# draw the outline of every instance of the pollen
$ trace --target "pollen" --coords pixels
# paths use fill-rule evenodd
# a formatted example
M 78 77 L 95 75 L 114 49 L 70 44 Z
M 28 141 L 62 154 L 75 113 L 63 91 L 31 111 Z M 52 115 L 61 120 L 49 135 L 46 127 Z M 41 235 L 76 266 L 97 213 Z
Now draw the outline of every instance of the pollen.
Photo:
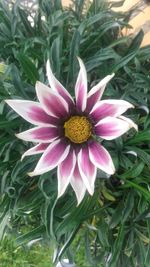
M 69 138 L 72 142 L 77 143 L 79 144 L 84 142 L 88 140 L 88 139 L 91 135 L 92 126 L 91 124 L 85 116 L 72 116 L 69 120 L 64 123 L 65 135 L 65 136 Z

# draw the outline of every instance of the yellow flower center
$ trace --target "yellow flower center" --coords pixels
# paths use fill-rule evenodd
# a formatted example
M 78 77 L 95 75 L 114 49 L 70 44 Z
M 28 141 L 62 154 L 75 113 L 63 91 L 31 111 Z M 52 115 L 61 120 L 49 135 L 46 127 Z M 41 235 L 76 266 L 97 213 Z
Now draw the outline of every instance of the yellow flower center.
M 69 138 L 72 142 L 77 143 L 82 143 L 88 140 L 88 139 L 91 135 L 91 132 L 92 126 L 85 116 L 72 116 L 69 120 L 64 123 L 65 132 L 65 136 Z

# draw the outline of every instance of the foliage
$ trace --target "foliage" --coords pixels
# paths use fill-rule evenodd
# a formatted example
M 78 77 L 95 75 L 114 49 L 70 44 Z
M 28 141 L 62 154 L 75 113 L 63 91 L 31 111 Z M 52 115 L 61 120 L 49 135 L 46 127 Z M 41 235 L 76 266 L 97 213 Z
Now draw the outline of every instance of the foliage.
M 150 47 L 139 48 L 143 37 L 143 31 L 139 32 L 134 38 L 122 36 L 121 31 L 124 27 L 130 27 L 128 23 L 130 14 L 112 11 L 113 2 L 107 4 L 102 1 L 93 1 L 86 12 L 84 7 L 85 1 L 75 1 L 71 9 L 63 9 L 60 0 L 40 0 L 34 15 L 20 6 L 18 1 L 9 8 L 4 1 L 0 2 L 0 56 L 1 62 L 0 71 L 0 176 L 1 203 L 0 208 L 0 237 L 3 238 L 5 232 L 15 233 L 17 246 L 24 245 L 35 239 L 50 240 L 57 250 L 55 254 L 55 261 L 65 256 L 69 257 L 72 261 L 76 260 L 76 253 L 84 243 L 87 260 L 90 266 L 124 267 L 128 266 L 139 267 L 148 267 L 150 260 L 150 235 L 149 206 L 150 197 L 149 188 L 150 148 L 149 144 L 150 136 L 150 119 L 149 114 L 150 96 L 149 92 L 150 84 Z M 99 171 L 97 179 L 95 193 L 91 198 L 88 194 L 77 208 L 75 197 L 70 187 L 62 198 L 56 201 L 57 189 L 57 183 L 55 171 L 31 179 L 26 174 L 34 167 L 38 157 L 28 158 L 20 161 L 22 153 L 29 147 L 27 143 L 20 141 L 15 137 L 15 133 L 28 129 L 28 124 L 10 109 L 3 100 L 10 98 L 19 98 L 35 100 L 34 84 L 38 80 L 47 83 L 45 72 L 45 63 L 49 56 L 56 76 L 68 89 L 72 93 L 75 79 L 78 71 L 77 54 L 84 60 L 88 73 L 89 86 L 98 81 L 106 75 L 115 72 L 115 77 L 108 86 L 105 94 L 105 98 L 125 99 L 134 104 L 136 109 L 126 114 L 139 125 L 139 133 L 132 131 L 112 142 L 105 142 L 105 145 L 111 153 L 116 166 L 117 172 L 109 179 L 104 179 L 105 175 Z M 25 234 L 23 228 L 27 225 L 31 225 L 31 230 Z M 78 239 L 76 247 L 71 248 L 74 238 Z M 29 14 L 32 18 L 32 27 L 29 19 Z
M 13 240 L 6 238 L 0 244 L 0 261 L 2 265 L 0 263 L 0 266 L 15 267 L 25 266 L 30 267 L 52 267 L 49 262 L 50 258 L 50 249 L 46 246 L 42 244 L 37 244 L 36 246 L 28 247 L 20 247 L 16 248 L 16 247 Z
M 50 257 L 52 257 L 53 251 L 53 250 L 52 246 L 48 243 L 49 244 L 44 244 L 42 241 L 40 244 L 40 241 L 35 243 L 36 244 L 30 244 L 27 246 L 21 246 L 16 248 L 15 241 L 12 237 L 10 238 L 6 237 L 3 241 L 0 242 L 0 265 L 1 267 L 5 266 L 10 267 L 40 267 L 53 267 L 53 265 L 50 261 Z M 84 267 L 89 267 L 89 266 L 85 259 L 84 247 L 82 245 L 82 249 L 79 250 L 76 255 L 76 260 L 77 266 Z M 73 245 L 75 248 L 77 241 L 77 240 L 75 240 Z

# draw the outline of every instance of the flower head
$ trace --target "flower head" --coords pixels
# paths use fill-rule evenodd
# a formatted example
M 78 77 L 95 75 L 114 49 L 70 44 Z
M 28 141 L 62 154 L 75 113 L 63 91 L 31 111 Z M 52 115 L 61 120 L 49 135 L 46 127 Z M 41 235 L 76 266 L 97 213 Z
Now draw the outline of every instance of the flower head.
M 94 185 L 98 168 L 111 175 L 115 172 L 115 168 L 109 152 L 96 140 L 96 137 L 106 140 L 112 140 L 122 135 L 132 127 L 137 128 L 133 121 L 121 115 L 128 109 L 134 106 L 128 102 L 123 100 L 101 100 L 102 95 L 108 82 L 113 78 L 114 74 L 107 76 L 102 80 L 87 93 L 87 76 L 85 67 L 81 59 L 78 57 L 80 68 L 75 87 L 75 101 L 59 81 L 55 77 L 52 72 L 49 61 L 47 63 L 47 74 L 50 86 L 49 87 L 40 82 L 35 83 L 36 92 L 39 102 L 23 100 L 6 100 L 7 104 L 26 120 L 36 127 L 15 135 L 22 140 L 38 143 L 33 147 L 25 152 L 22 157 L 41 153 L 42 155 L 34 170 L 30 175 L 39 175 L 49 171 L 57 166 L 58 188 L 58 197 L 62 196 L 68 185 L 70 183 L 75 192 L 79 204 L 82 200 L 85 194 L 86 190 L 92 195 L 94 191 Z

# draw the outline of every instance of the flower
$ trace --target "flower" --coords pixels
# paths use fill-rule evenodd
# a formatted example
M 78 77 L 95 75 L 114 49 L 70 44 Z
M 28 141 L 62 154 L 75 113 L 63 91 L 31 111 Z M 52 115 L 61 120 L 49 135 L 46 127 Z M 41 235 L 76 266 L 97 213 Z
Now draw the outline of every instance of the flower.
M 94 186 L 96 177 L 97 167 L 111 176 L 116 170 L 110 155 L 107 151 L 96 138 L 107 140 L 112 140 L 122 135 L 132 127 L 137 128 L 133 121 L 121 115 L 129 108 L 133 108 L 133 105 L 126 101 L 122 100 L 101 100 L 102 95 L 108 82 L 113 78 L 114 74 L 107 76 L 96 85 L 87 93 L 87 76 L 85 67 L 81 59 L 78 57 L 80 68 L 75 87 L 75 101 L 68 92 L 52 73 L 49 60 L 47 63 L 47 74 L 50 86 L 49 87 L 38 81 L 35 85 L 37 97 L 39 102 L 24 100 L 6 100 L 7 104 L 17 112 L 21 116 L 36 127 L 15 135 L 22 140 L 38 143 L 35 146 L 28 150 L 22 155 L 22 159 L 26 156 L 43 153 L 37 164 L 33 172 L 29 174 L 31 176 L 44 174 L 57 166 L 58 188 L 58 197 L 62 196 L 70 182 L 77 198 L 78 204 L 81 202 L 85 194 L 86 190 L 92 195 L 94 191 Z

